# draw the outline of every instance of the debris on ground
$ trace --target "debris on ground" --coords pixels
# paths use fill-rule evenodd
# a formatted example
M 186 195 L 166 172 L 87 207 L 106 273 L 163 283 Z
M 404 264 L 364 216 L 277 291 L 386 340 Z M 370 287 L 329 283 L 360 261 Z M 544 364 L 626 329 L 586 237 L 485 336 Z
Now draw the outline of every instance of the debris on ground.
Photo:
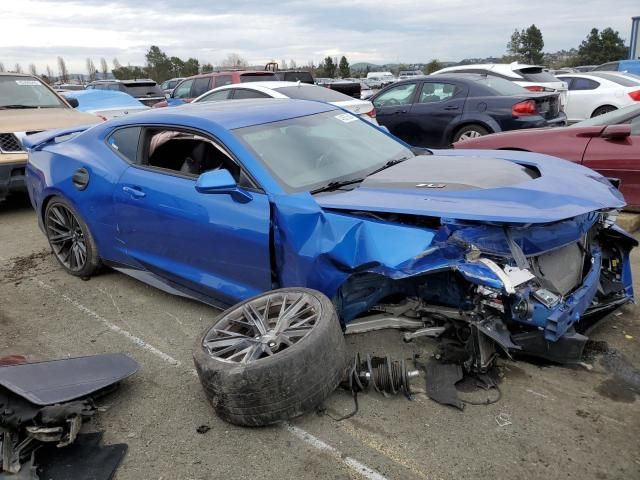
M 112 391 L 118 383 L 136 372 L 139 364 L 124 354 L 104 354 L 93 356 L 29 363 L 22 363 L 0 367 L 0 472 L 15 474 L 22 472 L 22 478 L 38 479 L 41 472 L 46 472 L 42 478 L 53 480 L 72 478 L 110 479 L 126 451 L 126 445 L 99 447 L 101 434 L 78 435 L 83 423 L 98 412 L 94 401 L 101 396 Z M 83 441 L 70 450 L 64 450 L 79 439 Z M 80 476 L 81 471 L 91 472 L 91 475 Z M 70 469 L 75 473 L 71 476 L 64 473 Z

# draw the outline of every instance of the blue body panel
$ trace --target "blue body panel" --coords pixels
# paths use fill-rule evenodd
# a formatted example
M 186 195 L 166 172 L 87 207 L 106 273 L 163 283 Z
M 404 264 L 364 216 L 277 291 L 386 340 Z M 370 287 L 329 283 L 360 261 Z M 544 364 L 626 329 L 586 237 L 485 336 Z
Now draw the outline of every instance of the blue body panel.
M 90 90 L 81 90 L 64 92 L 63 95 L 70 98 L 76 98 L 79 103 L 77 110 L 87 112 L 115 108 L 124 108 L 128 107 L 147 108 L 146 106 L 130 95 L 126 93 L 117 91 L 99 90 L 92 89 Z
M 47 132 L 29 137 L 28 189 L 41 224 L 45 204 L 54 194 L 65 198 L 74 205 L 90 228 L 103 260 L 146 276 L 149 283 L 164 283 L 213 304 L 232 304 L 274 287 L 304 286 L 320 290 L 339 304 L 343 320 L 348 321 L 397 288 L 425 289 L 412 279 L 449 272 L 476 284 L 499 290 L 506 289 L 502 279 L 485 266 L 466 256 L 472 246 L 488 254 L 510 258 L 512 251 L 504 229 L 528 258 L 580 240 L 602 218 L 600 212 L 624 206 L 622 197 L 599 173 L 552 157 L 521 152 L 436 151 L 436 156 L 491 156 L 537 168 L 541 177 L 510 187 L 436 192 L 410 188 L 364 187 L 317 195 L 285 192 L 258 159 L 234 136 L 235 128 L 326 112 L 336 107 L 316 102 L 268 100 L 210 103 L 150 111 L 100 124 L 64 141 L 58 140 L 70 131 Z M 259 188 L 247 191 L 243 201 L 230 195 L 198 193 L 195 178 L 164 174 L 130 164 L 107 145 L 106 138 L 117 128 L 128 125 L 164 125 L 195 129 L 220 141 L 254 178 Z M 526 324 L 544 329 L 547 340 L 558 339 L 579 319 L 594 297 L 600 273 L 598 252 L 592 270 L 578 289 L 554 310 L 537 305 Z M 430 286 L 428 295 L 438 295 L 443 304 L 454 303 L 453 287 L 441 282 Z M 74 171 L 83 166 L 91 176 L 87 189 L 78 191 L 70 181 Z M 633 298 L 628 252 L 623 256 L 623 281 L 628 299 Z M 371 292 L 358 300 L 349 299 L 358 289 L 349 282 L 373 281 Z M 436 221 L 425 225 L 392 217 L 397 214 Z M 422 171 L 430 160 L 427 155 L 418 170 Z

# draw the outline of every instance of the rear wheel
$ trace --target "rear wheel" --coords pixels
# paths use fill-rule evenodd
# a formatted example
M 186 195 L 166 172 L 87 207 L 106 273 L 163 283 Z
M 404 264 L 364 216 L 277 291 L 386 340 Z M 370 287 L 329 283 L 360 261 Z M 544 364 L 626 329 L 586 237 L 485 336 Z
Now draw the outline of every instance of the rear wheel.
M 55 257 L 67 272 L 75 276 L 88 277 L 98 269 L 100 262 L 95 242 L 87 226 L 73 206 L 67 201 L 60 197 L 54 197 L 47 205 L 44 217 L 46 235 Z
M 467 125 L 459 129 L 454 136 L 453 143 L 460 141 L 465 141 L 473 138 L 477 138 L 486 135 L 490 133 L 485 127 L 475 124 L 470 124 L 472 125 Z
M 604 114 L 618 109 L 615 107 L 610 105 L 606 105 L 598 108 L 592 113 L 591 118 Z

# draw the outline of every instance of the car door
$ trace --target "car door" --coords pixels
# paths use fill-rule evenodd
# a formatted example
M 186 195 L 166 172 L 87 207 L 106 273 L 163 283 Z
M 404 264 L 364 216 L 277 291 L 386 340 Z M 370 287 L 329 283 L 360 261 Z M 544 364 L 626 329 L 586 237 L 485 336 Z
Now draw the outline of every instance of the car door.
M 462 115 L 468 90 L 466 86 L 449 81 L 445 82 L 440 82 L 434 79 L 423 81 L 418 94 L 408 113 L 407 119 L 413 127 L 413 139 L 410 143 L 415 146 L 426 147 L 444 147 L 450 144 L 449 132 L 451 123 L 458 117 Z
M 376 118 L 379 124 L 388 128 L 391 133 L 406 141 L 411 138 L 413 131 L 413 126 L 407 122 L 408 114 L 416 94 L 417 86 L 417 82 L 410 82 L 394 86 L 383 92 L 372 101 L 376 110 Z
M 593 169 L 606 176 L 620 179 L 622 192 L 628 205 L 633 206 L 634 210 L 640 210 L 640 115 L 631 121 L 631 135 L 624 139 L 608 139 L 597 137 L 591 139 L 585 151 L 582 164 Z
M 200 132 L 174 127 L 158 127 L 136 126 L 117 130 L 109 137 L 108 142 L 116 155 L 123 155 L 123 149 L 118 146 L 122 138 L 132 136 L 131 129 L 136 129 L 139 140 L 134 159 L 130 147 L 125 157 L 131 164 L 119 179 L 114 196 L 117 225 L 117 241 L 123 246 L 132 265 L 152 273 L 168 281 L 204 295 L 216 302 L 230 304 L 272 288 L 269 242 L 270 222 L 270 206 L 266 195 L 251 181 L 246 173 L 228 154 L 225 146 Z M 229 169 L 250 199 L 220 193 L 200 193 L 195 189 L 198 172 L 218 168 Z M 203 148 L 209 157 L 200 159 L 203 168 L 197 172 L 185 170 L 184 165 L 202 156 Z
M 568 98 L 565 107 L 565 112 L 569 122 L 577 122 L 589 118 L 597 106 L 599 95 L 597 91 L 600 86 L 599 82 L 589 79 L 581 77 L 566 77 L 562 76 L 561 80 L 568 82 Z

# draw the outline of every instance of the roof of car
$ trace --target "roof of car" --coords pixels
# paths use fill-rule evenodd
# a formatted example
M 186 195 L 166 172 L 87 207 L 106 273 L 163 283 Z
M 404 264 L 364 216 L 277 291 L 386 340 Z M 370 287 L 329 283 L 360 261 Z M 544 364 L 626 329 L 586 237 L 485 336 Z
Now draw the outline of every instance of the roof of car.
M 150 122 L 151 123 L 165 122 L 179 125 L 187 121 L 195 126 L 203 121 L 214 122 L 226 129 L 233 129 L 273 122 L 320 113 L 337 109 L 330 104 L 312 101 L 285 99 L 248 99 L 242 100 L 197 103 L 170 108 L 154 109 L 139 113 L 134 116 L 122 117 L 108 123 L 125 125 Z

